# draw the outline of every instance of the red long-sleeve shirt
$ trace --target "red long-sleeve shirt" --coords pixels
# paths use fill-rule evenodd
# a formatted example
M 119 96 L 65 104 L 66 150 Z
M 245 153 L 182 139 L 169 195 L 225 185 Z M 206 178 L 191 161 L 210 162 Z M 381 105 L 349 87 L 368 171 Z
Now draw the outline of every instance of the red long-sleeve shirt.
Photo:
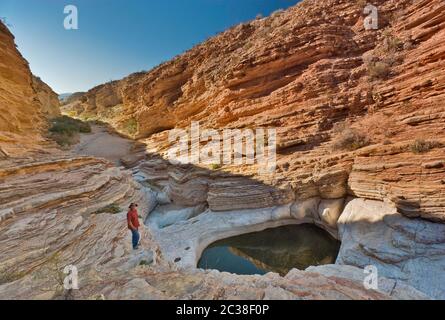
M 131 209 L 133 210 L 129 210 L 127 214 L 127 221 L 128 227 L 131 231 L 130 223 L 137 229 L 138 229 L 140 225 L 139 220 L 137 209 Z

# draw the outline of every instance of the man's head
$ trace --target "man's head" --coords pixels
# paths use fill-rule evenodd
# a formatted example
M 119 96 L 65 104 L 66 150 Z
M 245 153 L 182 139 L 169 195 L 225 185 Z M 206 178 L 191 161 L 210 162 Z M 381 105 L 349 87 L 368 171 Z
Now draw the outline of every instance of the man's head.
M 138 204 L 134 203 L 131 203 L 129 207 L 129 209 L 133 210 L 134 209 L 138 207 Z

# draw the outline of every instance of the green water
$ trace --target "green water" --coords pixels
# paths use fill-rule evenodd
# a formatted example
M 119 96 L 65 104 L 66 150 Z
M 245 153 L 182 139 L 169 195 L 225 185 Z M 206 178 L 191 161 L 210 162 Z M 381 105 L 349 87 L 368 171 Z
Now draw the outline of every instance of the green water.
M 305 224 L 301 225 L 291 225 L 269 229 L 259 232 L 251 233 L 229 238 L 215 242 L 205 249 L 197 267 L 204 269 L 214 269 L 239 274 L 264 274 L 268 272 L 274 272 L 284 275 L 294 268 L 303 270 L 310 266 L 334 263 L 338 254 L 340 243 L 323 230 L 313 225 Z

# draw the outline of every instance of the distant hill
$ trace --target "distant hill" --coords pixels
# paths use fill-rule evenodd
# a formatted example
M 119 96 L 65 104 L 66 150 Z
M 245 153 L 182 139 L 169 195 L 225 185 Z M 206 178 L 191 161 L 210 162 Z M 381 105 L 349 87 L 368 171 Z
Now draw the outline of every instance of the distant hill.
M 71 93 L 64 93 L 59 95 L 59 100 L 62 101 L 67 99 L 68 98 L 73 94 Z
M 77 92 L 75 93 L 68 93 L 60 94 L 59 97 L 60 102 L 64 105 L 64 104 L 68 104 L 78 99 L 86 93 L 84 92 Z

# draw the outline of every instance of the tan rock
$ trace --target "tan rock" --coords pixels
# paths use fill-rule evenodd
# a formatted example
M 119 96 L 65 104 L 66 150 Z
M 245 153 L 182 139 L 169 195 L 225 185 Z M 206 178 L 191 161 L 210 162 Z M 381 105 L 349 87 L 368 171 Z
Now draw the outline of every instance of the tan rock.
M 36 93 L 41 105 L 41 109 L 47 119 L 51 119 L 57 117 L 61 115 L 60 108 L 60 104 L 58 96 L 47 84 L 43 82 L 40 78 L 33 75 L 32 78 L 32 85 Z

